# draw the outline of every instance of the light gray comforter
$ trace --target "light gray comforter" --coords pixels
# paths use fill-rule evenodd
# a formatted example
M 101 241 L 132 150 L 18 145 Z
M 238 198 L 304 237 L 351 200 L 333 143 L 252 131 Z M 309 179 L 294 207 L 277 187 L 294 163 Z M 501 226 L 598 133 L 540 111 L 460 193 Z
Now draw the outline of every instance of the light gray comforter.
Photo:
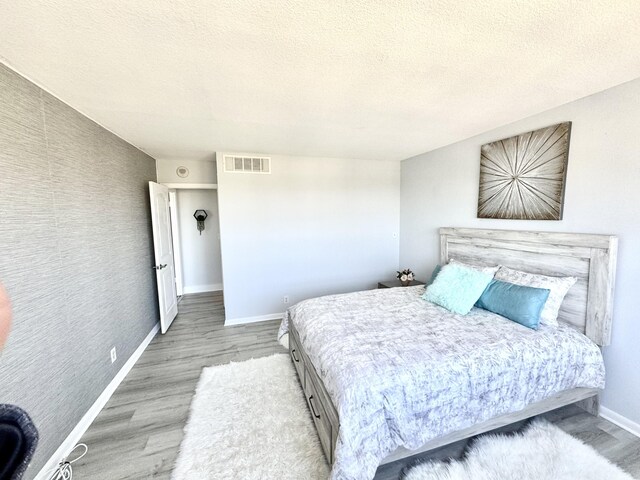
M 322 380 L 339 414 L 340 428 L 331 479 L 349 480 L 373 478 L 379 462 L 400 445 L 413 450 L 435 437 L 476 424 L 497 415 L 519 410 L 528 404 L 545 398 L 556 392 L 576 387 L 604 388 L 604 365 L 599 348 L 585 336 L 564 325 L 556 328 L 544 326 L 535 331 L 476 307 L 466 316 L 453 314 L 420 298 L 425 287 L 412 287 L 374 290 L 315 298 L 301 302 L 289 309 L 280 327 L 279 338 L 287 333 L 289 321 L 294 323 L 302 344 Z

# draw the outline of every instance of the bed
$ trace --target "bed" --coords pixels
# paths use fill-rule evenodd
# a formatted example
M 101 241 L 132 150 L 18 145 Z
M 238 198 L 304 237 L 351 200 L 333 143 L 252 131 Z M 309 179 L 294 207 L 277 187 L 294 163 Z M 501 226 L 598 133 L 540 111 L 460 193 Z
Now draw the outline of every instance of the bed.
M 559 313 L 560 326 L 530 330 L 487 311 L 475 308 L 464 318 L 421 299 L 425 287 L 396 288 L 322 297 L 301 302 L 288 310 L 278 334 L 289 334 L 289 349 L 325 454 L 332 467 L 332 479 L 372 479 L 378 465 L 416 454 L 575 402 L 596 415 L 598 393 L 604 385 L 604 369 L 599 347 L 609 344 L 617 245 L 615 236 L 601 235 L 444 228 L 440 230 L 441 264 L 451 258 L 476 265 L 501 265 L 538 274 L 575 277 L 579 279 L 566 296 Z

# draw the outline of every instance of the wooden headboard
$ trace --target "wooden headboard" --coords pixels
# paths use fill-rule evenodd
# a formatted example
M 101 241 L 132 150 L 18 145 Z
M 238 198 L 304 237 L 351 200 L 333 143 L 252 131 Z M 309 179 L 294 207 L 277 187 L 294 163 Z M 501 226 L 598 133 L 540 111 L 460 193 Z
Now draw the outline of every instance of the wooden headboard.
M 520 231 L 460 228 L 440 228 L 441 249 L 440 260 L 443 265 L 452 258 L 465 262 L 484 265 L 501 265 L 528 272 L 554 276 L 573 276 L 579 279 L 569 291 L 561 307 L 558 319 L 569 324 L 586 335 L 598 345 L 604 346 L 610 343 L 617 250 L 617 237 L 612 235 Z

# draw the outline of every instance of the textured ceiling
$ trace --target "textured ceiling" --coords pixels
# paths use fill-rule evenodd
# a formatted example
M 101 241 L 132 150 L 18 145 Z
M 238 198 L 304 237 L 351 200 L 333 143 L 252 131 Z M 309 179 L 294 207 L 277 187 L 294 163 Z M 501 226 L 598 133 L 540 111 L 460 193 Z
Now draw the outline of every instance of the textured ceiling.
M 384 0 L 335 1 L 183 0 L 88 1 L 84 0 L 20 0 L 0 3 L 0 58 L 77 109 L 156 157 L 204 158 L 219 150 L 373 159 L 401 159 L 439 147 L 624 82 L 640 76 L 640 2 L 636 0 L 569 1 L 555 0 L 414 1 Z

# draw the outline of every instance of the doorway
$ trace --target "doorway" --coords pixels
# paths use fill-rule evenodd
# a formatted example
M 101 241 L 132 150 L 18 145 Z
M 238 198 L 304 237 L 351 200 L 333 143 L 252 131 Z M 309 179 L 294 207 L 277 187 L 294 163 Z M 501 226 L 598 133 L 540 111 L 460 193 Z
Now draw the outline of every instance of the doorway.
M 176 282 L 176 288 L 178 296 L 215 292 L 222 292 L 223 288 L 217 189 L 172 188 L 169 193 Z M 206 211 L 206 217 L 200 230 L 194 214 L 198 210 Z

